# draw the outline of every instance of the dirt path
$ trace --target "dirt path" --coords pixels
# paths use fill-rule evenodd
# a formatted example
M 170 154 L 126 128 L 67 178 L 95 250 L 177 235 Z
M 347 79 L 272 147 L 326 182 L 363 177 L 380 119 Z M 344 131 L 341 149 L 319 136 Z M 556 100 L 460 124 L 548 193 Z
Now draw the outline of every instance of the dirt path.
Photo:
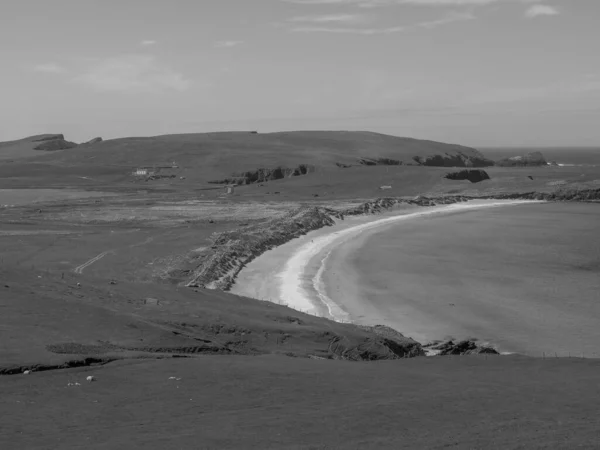
M 78 274 L 82 274 L 84 269 L 97 262 L 109 254 L 117 254 L 116 250 L 110 250 L 103 252 L 79 266 L 74 269 L 74 272 Z M 133 248 L 143 246 L 148 244 L 154 241 L 154 237 L 150 237 L 140 243 L 129 245 L 128 248 Z
M 112 253 L 115 251 L 105 251 L 96 256 L 85 263 L 79 266 L 74 269 L 74 272 L 78 274 L 82 274 L 84 269 L 98 261 L 110 253 Z

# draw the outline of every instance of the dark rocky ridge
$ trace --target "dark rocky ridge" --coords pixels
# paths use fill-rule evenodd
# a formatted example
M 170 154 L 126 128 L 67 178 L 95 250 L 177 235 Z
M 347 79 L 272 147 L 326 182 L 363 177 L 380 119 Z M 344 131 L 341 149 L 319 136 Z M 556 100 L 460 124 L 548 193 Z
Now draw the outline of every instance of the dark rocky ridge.
M 591 202 L 600 202 L 600 188 L 596 189 L 570 189 L 566 188 L 551 192 L 538 192 L 518 193 L 500 194 L 492 196 L 483 196 L 478 198 L 487 199 L 513 199 L 534 200 L 557 201 L 568 201 Z
M 494 161 L 485 157 L 481 152 L 477 151 L 475 155 L 469 155 L 460 151 L 455 154 L 439 154 L 422 157 L 416 156 L 412 159 L 420 165 L 426 166 L 445 167 L 485 167 L 494 166 Z
M 48 151 L 52 151 L 63 150 L 77 147 L 78 144 L 68 141 L 64 140 L 64 135 L 60 134 L 48 136 L 39 139 L 33 142 L 42 142 L 35 146 L 33 150 Z
M 476 342 L 472 340 L 464 340 L 456 343 L 451 340 L 443 343 L 426 345 L 423 348 L 436 351 L 438 356 L 459 355 L 488 354 L 497 355 L 500 353 L 492 347 L 488 346 L 478 346 Z
M 245 185 L 276 180 L 304 175 L 315 171 L 315 166 L 308 164 L 302 164 L 294 168 L 282 167 L 281 166 L 273 168 L 260 168 L 253 171 L 250 171 L 238 173 L 233 173 L 231 177 L 221 180 L 213 180 L 208 182 L 212 184 L 226 184 Z
M 88 141 L 81 145 L 92 145 L 103 141 L 102 137 L 97 137 Z
M 529 167 L 544 166 L 548 165 L 547 161 L 541 152 L 537 151 L 535 152 L 528 153 L 522 156 L 516 156 L 504 158 L 495 162 L 495 166 L 506 167 Z
M 42 142 L 56 140 L 63 140 L 65 139 L 63 134 L 52 134 L 50 135 L 44 135 L 44 136 L 37 139 L 34 139 L 33 142 Z
M 467 169 L 461 171 L 449 173 L 444 177 L 451 180 L 467 180 L 473 183 L 477 183 L 482 181 L 491 179 L 489 175 L 483 170 L 479 169 L 471 170 Z
M 379 165 L 402 165 L 403 163 L 402 161 L 388 158 L 373 158 L 361 157 L 358 161 L 360 165 L 372 166 Z

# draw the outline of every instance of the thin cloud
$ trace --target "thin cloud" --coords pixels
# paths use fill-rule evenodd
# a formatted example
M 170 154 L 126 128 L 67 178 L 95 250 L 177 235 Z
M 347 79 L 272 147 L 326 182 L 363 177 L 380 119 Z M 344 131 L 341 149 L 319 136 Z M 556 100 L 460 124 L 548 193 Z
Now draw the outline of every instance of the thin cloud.
M 75 81 L 99 91 L 128 92 L 154 92 L 166 90 L 186 91 L 192 83 L 180 73 L 160 63 L 155 57 L 147 55 L 126 55 L 110 58 L 93 60 L 75 79 Z
M 534 5 L 527 9 L 525 13 L 525 17 L 530 18 L 534 18 L 544 16 L 554 16 L 560 14 L 559 10 L 555 7 L 547 5 L 539 4 L 538 5 Z
M 245 41 L 235 40 L 221 40 L 223 41 L 219 41 L 215 42 L 214 46 L 217 48 L 230 48 L 238 46 L 243 44 L 244 42 Z
M 155 40 L 144 40 L 139 43 L 143 46 L 151 46 L 157 44 L 157 41 Z
M 427 28 L 429 29 L 461 21 L 472 20 L 476 18 L 473 14 L 467 13 L 454 13 L 442 18 L 430 21 L 421 22 L 416 24 L 395 26 L 391 27 L 371 28 L 341 27 L 320 27 L 316 26 L 296 27 L 290 30 L 296 32 L 312 33 L 316 32 L 325 33 L 348 34 L 369 35 L 379 35 L 392 34 L 413 31 L 422 28 Z
M 308 5 L 352 5 L 365 8 L 386 6 L 393 5 L 437 6 L 483 6 L 498 3 L 535 3 L 542 0 L 282 0 L 283 2 Z
M 288 22 L 297 23 L 356 23 L 360 22 L 364 20 L 364 16 L 356 14 L 338 14 L 336 15 L 330 15 L 308 16 L 299 16 L 293 17 L 287 20 Z
M 56 63 L 42 63 L 44 64 L 39 64 L 33 67 L 33 70 L 37 72 L 44 73 L 57 74 L 61 74 L 66 72 L 66 69 L 60 65 Z

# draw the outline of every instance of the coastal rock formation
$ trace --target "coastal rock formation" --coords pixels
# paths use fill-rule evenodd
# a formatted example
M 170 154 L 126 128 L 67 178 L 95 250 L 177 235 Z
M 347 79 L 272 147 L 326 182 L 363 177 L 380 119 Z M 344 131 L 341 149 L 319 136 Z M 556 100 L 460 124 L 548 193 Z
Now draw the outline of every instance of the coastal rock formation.
M 501 159 L 495 163 L 496 166 L 507 167 L 515 167 L 544 166 L 548 165 L 547 161 L 541 152 L 537 151 L 528 153 L 522 156 L 515 156 Z
M 335 212 L 315 207 L 307 207 L 293 211 L 283 218 L 279 217 L 265 223 L 250 225 L 237 230 L 222 233 L 217 236 L 213 244 L 215 252 L 203 261 L 201 265 L 194 270 L 191 280 L 187 283 L 187 287 L 201 287 L 212 289 L 229 290 L 235 278 L 245 265 L 261 254 L 296 237 L 303 235 L 310 231 L 335 224 L 333 218 Z
M 600 201 L 600 189 L 575 189 L 559 188 L 558 190 L 551 192 L 534 192 L 522 193 L 500 194 L 492 196 L 482 196 L 481 199 L 505 199 L 509 200 L 513 199 L 532 200 L 559 201 L 572 201 L 595 202 Z
M 354 361 L 363 361 L 386 360 L 413 357 L 426 355 L 423 349 L 419 343 L 392 330 L 396 335 L 385 337 L 380 335 L 376 337 L 372 337 L 361 341 L 357 341 L 346 336 L 342 337 L 337 336 L 333 338 L 330 344 L 330 352 L 333 356 L 332 359 L 340 359 Z M 379 334 L 373 327 L 369 331 Z
M 239 173 L 233 173 L 230 178 L 219 180 L 208 181 L 212 184 L 227 184 L 244 185 L 258 183 L 304 175 L 315 171 L 315 167 L 307 164 L 302 164 L 294 168 L 281 167 L 269 168 L 260 168 L 256 170 Z
M 440 356 L 455 355 L 489 354 L 494 354 L 498 356 L 499 352 L 493 348 L 488 346 L 478 346 L 474 340 L 464 340 L 456 343 L 451 340 L 443 343 L 426 346 L 424 347 L 428 349 L 438 351 Z
M 92 145 L 103 141 L 102 137 L 96 137 L 84 143 L 83 145 Z
M 77 147 L 77 144 L 64 139 L 64 135 L 59 134 L 42 137 L 34 142 L 41 142 L 33 148 L 35 150 L 48 151 L 52 151 L 63 150 Z
M 417 164 L 425 166 L 448 167 L 488 167 L 494 165 L 494 161 L 485 157 L 481 152 L 475 151 L 475 155 L 469 155 L 459 151 L 455 154 L 439 154 L 422 157 L 423 156 L 416 156 L 412 158 Z
M 478 169 L 469 169 L 456 172 L 449 173 L 444 177 L 451 180 L 468 180 L 472 183 L 477 183 L 485 180 L 489 180 L 490 176 L 484 170 Z
M 34 139 L 33 142 L 42 142 L 56 140 L 63 140 L 65 139 L 63 134 L 51 134 L 49 135 L 44 135 L 44 136 L 37 139 Z
M 397 160 L 388 158 L 372 158 L 362 157 L 358 159 L 359 164 L 368 166 L 383 165 L 402 165 L 402 161 Z

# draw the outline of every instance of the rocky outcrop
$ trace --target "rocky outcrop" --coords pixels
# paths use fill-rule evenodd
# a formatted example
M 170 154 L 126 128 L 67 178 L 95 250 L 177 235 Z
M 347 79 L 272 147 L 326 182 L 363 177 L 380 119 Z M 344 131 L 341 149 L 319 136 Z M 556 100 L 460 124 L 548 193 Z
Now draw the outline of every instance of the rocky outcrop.
M 58 134 L 56 135 L 46 136 L 33 142 L 41 142 L 33 148 L 34 150 L 47 151 L 52 151 L 63 150 L 77 147 L 78 144 L 65 140 L 63 134 Z
M 484 199 L 511 199 L 534 200 L 557 201 L 568 201 L 591 202 L 596 202 L 600 201 L 600 189 L 575 189 L 561 188 L 551 192 L 536 192 L 520 193 L 500 194 L 492 196 L 484 196 L 478 197 Z
M 369 330 L 375 336 L 359 341 L 346 337 L 335 336 L 330 343 L 329 349 L 332 359 L 338 359 L 354 361 L 390 360 L 420 356 L 426 355 L 421 344 L 394 331 L 394 336 L 382 336 L 373 328 Z
M 431 350 L 435 351 L 437 355 L 441 356 L 454 355 L 492 354 L 499 355 L 498 351 L 492 347 L 488 346 L 478 346 L 476 342 L 472 340 L 464 340 L 456 343 L 450 340 L 446 342 L 438 344 L 433 344 L 422 346 L 427 350 Z
M 186 286 L 227 290 L 231 287 L 235 278 L 245 265 L 264 252 L 313 230 L 334 224 L 333 218 L 337 213 L 316 207 L 305 207 L 291 212 L 283 218 L 279 217 L 268 222 L 244 227 L 237 230 L 221 233 L 215 239 L 213 245 L 214 252 L 198 267 L 193 272 L 192 278 Z
M 216 184 L 227 184 L 244 185 L 264 182 L 304 175 L 315 171 L 315 167 L 307 164 L 302 164 L 294 168 L 281 167 L 269 168 L 261 168 L 256 170 L 239 173 L 233 173 L 230 178 L 209 181 L 209 183 Z
M 472 155 L 460 152 L 455 153 L 457 154 L 440 154 L 425 156 L 416 156 L 412 158 L 417 164 L 425 166 L 448 167 L 489 167 L 494 165 L 494 161 L 485 157 L 480 151 Z
M 65 139 L 63 134 L 53 134 L 49 135 L 46 135 L 38 139 L 33 140 L 33 142 L 41 142 L 55 140 L 63 140 Z
M 477 183 L 485 180 L 489 180 L 490 176 L 484 170 L 478 169 L 468 169 L 455 172 L 449 173 L 445 175 L 445 179 L 456 180 L 467 180 L 473 183 Z
M 528 153 L 522 156 L 515 156 L 501 159 L 495 162 L 495 166 L 506 167 L 519 167 L 544 166 L 548 165 L 546 160 L 542 153 L 538 151 L 539 152 L 534 152 Z
M 103 141 L 102 137 L 97 137 L 88 141 L 81 145 L 92 145 Z
M 26 372 L 36 372 L 84 367 L 104 365 L 117 360 L 119 358 L 102 358 L 89 357 L 80 359 L 67 361 L 59 364 L 50 365 L 52 364 L 38 364 L 23 366 L 19 366 L 4 368 L 0 368 L 0 375 L 13 375 L 22 374 Z
M 402 161 L 392 159 L 388 158 L 370 158 L 362 157 L 358 159 L 360 165 L 372 166 L 381 165 L 389 166 L 390 165 L 402 165 Z

